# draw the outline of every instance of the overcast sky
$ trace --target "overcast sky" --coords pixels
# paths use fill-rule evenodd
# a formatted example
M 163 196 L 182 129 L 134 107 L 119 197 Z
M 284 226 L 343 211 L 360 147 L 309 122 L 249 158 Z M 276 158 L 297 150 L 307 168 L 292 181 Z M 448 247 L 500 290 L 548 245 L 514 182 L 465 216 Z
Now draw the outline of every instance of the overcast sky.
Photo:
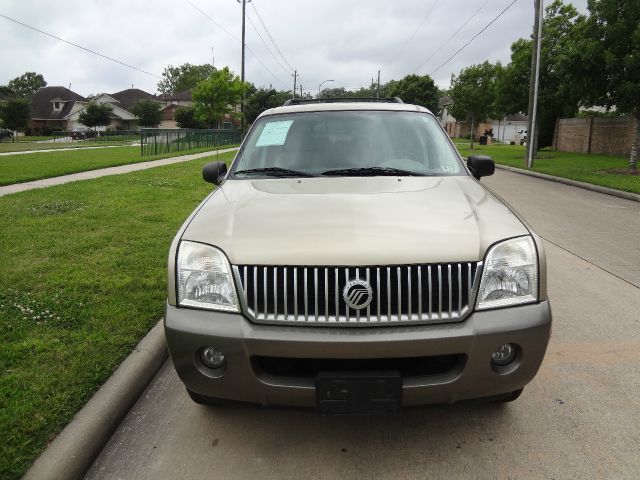
M 513 0 L 317 0 L 313 2 L 297 0 L 254 0 L 247 7 L 247 41 L 246 80 L 258 85 L 290 90 L 292 83 L 291 71 L 272 46 L 256 14 L 257 10 L 289 65 L 298 70 L 304 90 L 316 93 L 320 81 L 334 79 L 325 86 L 355 88 L 369 84 L 380 68 L 382 82 L 400 78 L 409 73 L 430 74 L 505 8 Z M 226 33 L 208 20 L 185 0 L 110 0 L 106 2 L 91 0 L 0 0 L 0 13 L 159 76 L 167 65 L 211 63 L 214 51 L 216 66 L 228 65 L 240 74 L 241 5 L 234 0 L 189 0 L 236 38 Z M 114 92 L 134 86 L 155 94 L 158 78 L 127 68 L 13 23 L 0 17 L 0 85 L 27 71 L 42 73 L 49 85 L 65 85 L 82 95 L 103 92 Z M 432 75 L 439 87 L 447 87 L 452 73 L 458 73 L 463 67 L 486 60 L 508 62 L 511 42 L 531 34 L 533 19 L 533 0 L 519 0 L 500 18 L 453 60 Z M 254 29 L 252 22 L 280 61 L 280 65 L 269 52 Z M 479 9 L 477 14 L 451 41 L 446 40 Z M 586 11 L 586 0 L 574 0 L 579 11 Z

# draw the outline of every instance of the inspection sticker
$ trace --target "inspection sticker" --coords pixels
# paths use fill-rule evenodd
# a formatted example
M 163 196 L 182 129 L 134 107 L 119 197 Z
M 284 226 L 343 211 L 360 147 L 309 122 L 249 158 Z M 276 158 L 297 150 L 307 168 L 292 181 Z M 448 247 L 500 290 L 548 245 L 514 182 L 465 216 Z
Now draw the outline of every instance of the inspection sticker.
M 288 132 L 294 120 L 284 120 L 282 121 L 276 121 L 270 122 L 264 127 L 255 147 L 284 145 Z

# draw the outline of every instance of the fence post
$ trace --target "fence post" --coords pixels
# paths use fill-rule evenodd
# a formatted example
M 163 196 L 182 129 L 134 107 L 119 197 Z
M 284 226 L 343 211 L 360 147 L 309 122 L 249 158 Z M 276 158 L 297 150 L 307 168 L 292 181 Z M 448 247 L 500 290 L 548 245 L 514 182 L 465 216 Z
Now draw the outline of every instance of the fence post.
M 552 148 L 553 150 L 557 151 L 558 143 L 559 127 L 560 123 L 560 119 L 561 118 L 557 117 L 555 123 L 553 139 Z
M 594 116 L 590 116 L 586 118 L 588 119 L 587 123 L 587 127 L 586 148 L 586 153 L 589 154 L 591 153 L 591 142 Z

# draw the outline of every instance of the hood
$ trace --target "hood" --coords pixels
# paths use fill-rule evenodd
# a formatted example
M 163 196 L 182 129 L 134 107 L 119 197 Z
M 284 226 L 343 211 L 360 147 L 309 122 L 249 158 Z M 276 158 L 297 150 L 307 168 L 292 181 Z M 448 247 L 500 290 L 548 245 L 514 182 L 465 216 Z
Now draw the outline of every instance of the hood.
M 529 233 L 524 225 L 505 205 L 470 176 L 428 177 L 386 177 L 358 177 L 242 180 L 228 180 L 203 204 L 186 229 L 182 238 L 216 246 L 224 251 L 232 264 L 311 265 L 387 265 L 471 261 L 481 261 L 487 248 L 499 240 Z

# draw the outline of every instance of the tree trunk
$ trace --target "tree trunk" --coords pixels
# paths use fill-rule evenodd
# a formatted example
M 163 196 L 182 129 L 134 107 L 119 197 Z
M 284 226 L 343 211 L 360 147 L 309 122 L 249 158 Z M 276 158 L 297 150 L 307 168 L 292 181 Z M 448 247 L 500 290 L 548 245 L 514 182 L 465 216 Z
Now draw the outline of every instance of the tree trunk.
M 474 147 L 474 119 L 472 116 L 471 120 L 470 133 L 470 148 L 473 149 Z
M 632 173 L 637 171 L 637 164 L 638 150 L 640 146 L 640 114 L 635 116 L 635 123 L 634 132 L 631 149 L 629 161 L 629 169 Z

